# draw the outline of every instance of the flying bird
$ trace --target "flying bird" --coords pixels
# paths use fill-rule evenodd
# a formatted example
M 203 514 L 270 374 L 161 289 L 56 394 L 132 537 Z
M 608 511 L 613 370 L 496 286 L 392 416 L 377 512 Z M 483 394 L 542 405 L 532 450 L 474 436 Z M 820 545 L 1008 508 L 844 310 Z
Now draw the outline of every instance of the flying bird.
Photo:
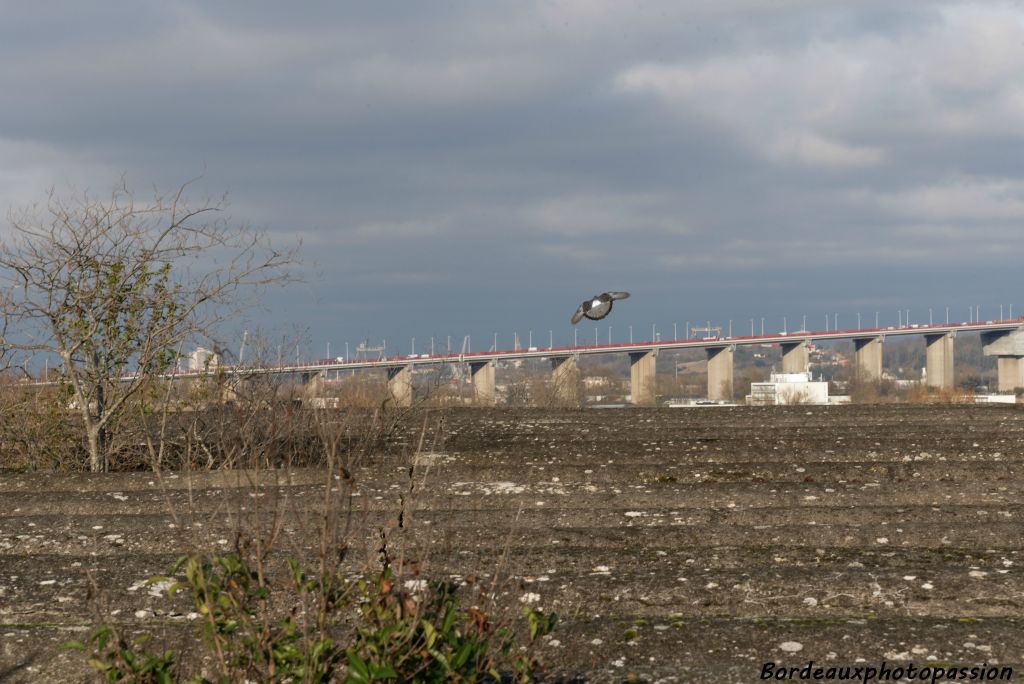
M 613 301 L 627 298 L 630 296 L 628 292 L 605 292 L 583 302 L 572 316 L 571 321 L 574 326 L 576 324 L 585 317 L 593 320 L 600 320 L 606 317 L 610 312 L 613 305 Z

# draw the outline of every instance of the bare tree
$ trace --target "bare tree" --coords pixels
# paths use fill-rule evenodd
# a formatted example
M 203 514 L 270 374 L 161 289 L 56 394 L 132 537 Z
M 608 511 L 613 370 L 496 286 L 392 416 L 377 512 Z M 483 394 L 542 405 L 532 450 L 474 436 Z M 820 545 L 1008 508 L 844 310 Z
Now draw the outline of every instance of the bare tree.
M 289 280 L 286 268 L 294 262 L 295 250 L 275 251 L 262 233 L 234 224 L 223 215 L 224 200 L 191 206 L 185 198 L 188 182 L 173 193 L 141 201 L 123 184 L 102 198 L 86 193 L 67 201 L 51 191 L 44 206 L 27 209 L 10 217 L 10 234 L 0 241 L 0 345 L 5 353 L 19 355 L 21 364 L 41 357 L 60 361 L 59 376 L 70 404 L 80 412 L 87 438 L 91 471 L 101 471 L 108 468 L 109 436 L 127 407 L 155 379 L 173 370 L 183 345 L 206 337 L 241 303 L 248 288 Z

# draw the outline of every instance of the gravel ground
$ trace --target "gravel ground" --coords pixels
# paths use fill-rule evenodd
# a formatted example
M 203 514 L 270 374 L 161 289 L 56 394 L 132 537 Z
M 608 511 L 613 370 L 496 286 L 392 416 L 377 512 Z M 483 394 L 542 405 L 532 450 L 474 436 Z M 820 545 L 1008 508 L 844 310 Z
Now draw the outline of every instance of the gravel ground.
M 758 682 L 764 664 L 834 667 L 1013 666 L 1015 679 L 1024 673 L 1024 406 L 848 406 L 559 411 L 527 410 L 454 410 L 427 416 L 433 430 L 443 414 L 441 437 L 416 463 L 414 508 L 394 544 L 433 576 L 510 576 L 502 585 L 507 603 L 528 600 L 560 614 L 560 624 L 539 650 L 550 677 L 591 681 Z M 281 506 L 284 547 L 295 556 L 313 552 L 313 526 L 323 472 L 303 470 L 277 474 L 278 484 L 255 496 L 249 474 L 0 474 L 0 681 L 93 681 L 80 655 L 61 650 L 60 643 L 81 636 L 93 619 L 89 576 L 105 594 L 116 619 L 133 629 L 148 629 L 180 646 L 194 639 L 188 605 L 143 583 L 190 549 L 231 549 L 238 519 Z M 398 514 L 401 493 L 409 494 L 408 447 L 357 468 L 353 518 L 354 560 L 373 559 L 377 530 Z M 417 444 L 422 414 L 405 426 L 407 445 Z

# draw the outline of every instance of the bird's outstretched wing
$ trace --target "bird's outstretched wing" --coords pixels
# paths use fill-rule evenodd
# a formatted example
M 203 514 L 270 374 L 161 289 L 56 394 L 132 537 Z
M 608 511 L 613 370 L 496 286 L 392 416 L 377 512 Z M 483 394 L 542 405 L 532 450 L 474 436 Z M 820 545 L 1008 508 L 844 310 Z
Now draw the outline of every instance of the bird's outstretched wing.
M 612 300 L 619 300 L 628 298 L 631 294 L 628 292 L 624 292 L 620 291 L 616 292 L 615 291 L 606 293 L 611 297 Z
M 584 316 L 584 308 L 582 304 L 581 304 L 573 315 L 570 322 L 574 325 L 578 323 Z

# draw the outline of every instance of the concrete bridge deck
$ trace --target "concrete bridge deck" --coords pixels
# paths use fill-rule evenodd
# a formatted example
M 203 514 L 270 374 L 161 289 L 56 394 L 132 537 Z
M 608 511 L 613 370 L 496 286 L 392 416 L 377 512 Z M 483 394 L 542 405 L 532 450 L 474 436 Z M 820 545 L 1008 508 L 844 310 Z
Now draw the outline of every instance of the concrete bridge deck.
M 574 376 L 576 360 L 579 356 L 615 353 L 629 354 L 631 367 L 630 377 L 632 404 L 652 406 L 655 402 L 655 358 L 660 352 L 687 349 L 704 349 L 708 358 L 707 395 L 710 400 L 729 400 L 733 398 L 733 353 L 737 347 L 749 345 L 781 345 L 783 352 L 783 373 L 798 373 L 808 370 L 808 345 L 813 342 L 850 340 L 854 342 L 856 376 L 863 381 L 879 381 L 883 373 L 883 342 L 886 337 L 920 335 L 925 337 L 927 386 L 947 390 L 955 387 L 954 348 L 956 334 L 974 332 L 981 333 L 985 355 L 997 357 L 999 391 L 1012 392 L 1024 387 L 1024 316 L 1017 319 L 966 323 L 892 326 L 883 328 L 783 332 L 766 335 L 711 337 L 698 339 L 655 341 L 507 350 L 453 354 L 422 354 L 358 361 L 325 360 L 306 364 L 222 369 L 225 374 L 299 374 L 305 381 L 331 371 L 383 368 L 387 372 L 389 391 L 397 404 L 411 406 L 413 394 L 411 371 L 413 367 L 463 363 L 471 368 L 476 403 L 487 406 L 495 404 L 495 381 L 494 364 L 499 361 L 536 358 L 550 360 L 553 366 L 552 381 L 562 399 L 572 402 L 576 388 L 565 380 Z
M 808 346 L 811 342 L 851 340 L 855 343 L 855 374 L 861 381 L 880 381 L 883 373 L 883 342 L 886 337 L 920 335 L 925 337 L 927 385 L 946 390 L 955 387 L 954 348 L 956 334 L 978 332 L 982 337 L 984 355 L 997 357 L 998 391 L 1011 393 L 1024 388 L 1024 317 L 1011 320 L 925 325 L 909 324 L 896 327 L 784 332 L 766 335 L 711 337 L 697 339 L 654 341 L 488 351 L 395 356 L 370 360 L 330 359 L 290 364 L 225 366 L 175 373 L 166 378 L 182 381 L 204 378 L 214 374 L 226 379 L 273 375 L 299 376 L 306 385 L 330 372 L 378 369 L 386 371 L 388 392 L 397 406 L 412 406 L 414 392 L 412 370 L 416 367 L 467 364 L 472 375 L 475 404 L 493 407 L 496 397 L 495 362 L 528 359 L 548 360 L 552 364 L 551 384 L 562 403 L 578 404 L 576 359 L 586 355 L 620 353 L 629 354 L 632 404 L 652 406 L 656 401 L 655 358 L 662 350 L 704 349 L 708 359 L 707 396 L 713 400 L 733 400 L 733 353 L 737 347 L 748 345 L 781 345 L 783 352 L 783 373 L 798 373 L 808 370 Z
M 698 349 L 767 344 L 794 344 L 800 342 L 834 341 L 893 336 L 936 335 L 962 332 L 1009 332 L 1024 327 L 1024 317 L 1019 319 L 973 323 L 893 326 L 881 328 L 865 328 L 824 331 L 794 331 L 763 335 L 715 337 L 586 345 L 561 346 L 457 353 L 444 353 L 391 356 L 377 359 L 340 361 L 327 359 L 300 363 L 259 366 L 225 367 L 219 369 L 227 374 L 276 373 L 297 374 L 322 371 L 404 367 L 410 365 L 438 365 L 452 363 L 480 363 L 494 361 L 620 353 L 642 353 L 665 350 Z M 201 372 L 181 374 L 177 377 L 202 376 Z

